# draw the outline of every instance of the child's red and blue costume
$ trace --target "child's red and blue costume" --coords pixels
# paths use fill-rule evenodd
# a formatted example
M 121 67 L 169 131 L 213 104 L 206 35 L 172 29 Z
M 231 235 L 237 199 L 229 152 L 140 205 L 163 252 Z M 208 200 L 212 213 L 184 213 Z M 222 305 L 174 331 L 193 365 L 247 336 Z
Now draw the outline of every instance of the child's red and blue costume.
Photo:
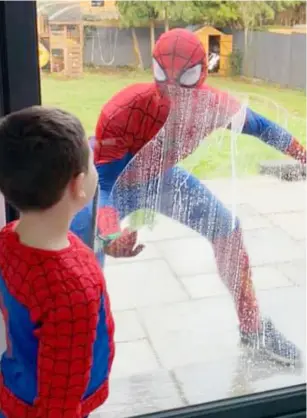
M 119 92 L 103 107 L 97 123 L 94 150 L 95 162 L 99 175 L 100 198 L 98 217 L 98 227 L 100 235 L 107 238 L 109 234 L 120 231 L 120 220 L 139 209 L 137 195 L 140 189 L 131 185 L 130 192 L 125 195 L 126 200 L 123 207 L 113 208 L 110 194 L 113 186 L 127 165 L 146 143 L 154 137 L 165 124 L 171 109 L 171 105 L 166 93 L 166 88 L 171 85 L 217 93 L 221 100 L 229 103 L 228 94 L 213 89 L 204 83 L 207 73 L 206 54 L 200 42 L 194 34 L 182 29 L 174 29 L 162 35 L 156 44 L 153 56 L 153 68 L 156 82 L 132 85 Z M 239 321 L 241 341 L 268 354 L 275 359 L 291 364 L 298 362 L 300 355 L 299 350 L 276 330 L 271 320 L 261 317 L 253 287 L 249 259 L 244 246 L 239 219 L 237 218 L 233 229 L 231 212 L 216 198 L 206 186 L 195 177 L 186 173 L 183 169 L 176 166 L 164 172 L 165 197 L 161 202 L 160 213 L 178 221 L 200 233 L 212 243 L 220 276 L 233 297 Z M 306 160 L 306 151 L 302 145 L 284 129 L 248 108 L 242 132 L 256 137 L 267 144 L 305 164 Z M 128 257 L 137 254 L 141 248 L 136 247 L 136 232 L 129 233 L 126 229 L 121 237 L 114 240 L 106 248 L 106 253 L 115 257 Z M 89 228 L 83 227 L 89 224 L 90 208 L 79 213 L 72 225 L 72 229 L 81 236 L 85 242 L 89 242 Z M 182 178 L 180 194 L 183 202 L 188 202 L 188 210 L 178 211 L 172 210 L 177 199 L 171 185 L 173 180 Z M 209 222 L 209 209 L 212 205 L 216 208 L 213 226 Z M 233 99 L 233 107 L 237 106 L 237 102 Z M 192 198 L 197 194 L 197 199 Z
M 78 238 L 74 234 L 69 235 L 70 246 L 60 251 L 46 251 L 25 246 L 21 243 L 12 223 L 5 227 L 0 234 L 0 282 L 1 310 L 5 319 L 7 336 L 7 348 L 1 359 L 0 392 L 0 418 L 84 418 L 103 403 L 108 395 L 108 377 L 114 354 L 114 326 L 109 304 L 109 300 L 101 270 L 92 251 Z

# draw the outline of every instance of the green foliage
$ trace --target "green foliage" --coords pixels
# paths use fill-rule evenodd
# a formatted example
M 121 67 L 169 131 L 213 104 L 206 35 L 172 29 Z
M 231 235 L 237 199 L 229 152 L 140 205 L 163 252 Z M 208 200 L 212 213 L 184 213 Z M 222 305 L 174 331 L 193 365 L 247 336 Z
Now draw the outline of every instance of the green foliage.
M 266 2 L 275 10 L 273 11 L 280 12 L 289 9 L 294 9 L 303 5 L 306 5 L 306 1 L 286 1 L 281 0 L 277 1 L 270 1 Z
M 237 21 L 237 12 L 236 3 L 232 1 L 194 1 L 194 6 L 198 12 L 198 17 L 199 23 L 203 23 L 209 25 L 222 26 L 227 25 L 231 26 L 233 22 Z
M 238 20 L 241 27 L 247 29 L 255 27 L 260 24 L 258 22 L 265 20 L 274 18 L 275 13 L 269 2 L 259 1 L 243 1 L 241 2 L 237 2 L 236 4 L 238 16 Z
M 218 26 L 227 26 L 239 28 L 252 28 L 273 22 L 277 13 L 289 9 L 294 9 L 299 7 L 306 2 L 298 1 L 237 1 L 223 1 L 218 1 L 117 1 L 117 6 L 120 13 L 122 24 L 127 27 L 147 25 L 149 21 L 156 20 L 162 20 L 166 17 L 173 25 L 180 24 L 200 24 Z
M 229 58 L 230 62 L 231 76 L 238 76 L 242 74 L 243 59 L 243 55 L 241 51 L 236 49 L 230 54 Z
M 158 16 L 158 12 L 155 7 L 156 2 L 144 1 L 117 1 L 116 4 L 120 14 L 121 22 L 122 26 L 127 27 L 133 27 L 144 26 L 148 25 L 149 21 L 157 19 Z

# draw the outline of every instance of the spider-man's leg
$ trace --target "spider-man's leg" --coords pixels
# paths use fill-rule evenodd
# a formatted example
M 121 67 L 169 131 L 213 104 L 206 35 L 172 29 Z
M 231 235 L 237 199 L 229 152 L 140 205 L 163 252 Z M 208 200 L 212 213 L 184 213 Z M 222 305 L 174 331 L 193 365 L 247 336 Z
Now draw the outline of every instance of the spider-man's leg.
M 164 176 L 162 183 L 162 197 L 159 212 L 189 227 L 206 238 L 212 243 L 218 269 L 219 275 L 233 297 L 240 324 L 240 329 L 245 332 L 255 331 L 259 330 L 259 311 L 252 282 L 249 260 L 243 241 L 242 231 L 238 217 L 233 224 L 232 213 L 212 193 L 207 187 L 196 178 L 182 169 L 175 167 Z
M 138 209 L 146 208 L 155 209 L 161 213 L 191 228 L 205 237 L 212 243 L 220 276 L 233 297 L 239 319 L 241 330 L 246 332 L 259 330 L 259 313 L 251 278 L 251 272 L 247 254 L 245 250 L 242 238 L 242 233 L 238 219 L 235 220 L 235 229 L 232 228 L 232 214 L 199 180 L 183 170 L 177 167 L 167 171 L 163 177 L 152 181 L 148 185 L 129 187 L 117 190 L 116 199 L 121 220 Z
M 275 359 L 288 364 L 297 362 L 301 359 L 299 350 L 276 329 L 270 319 L 266 320 L 260 317 L 258 305 L 253 286 L 249 258 L 243 242 L 243 235 L 238 217 L 233 224 L 232 214 L 212 193 L 209 189 L 196 178 L 178 167 L 168 170 L 162 181 L 162 196 L 159 211 L 163 214 L 191 228 L 209 240 L 212 244 L 220 277 L 229 290 L 233 298 L 239 319 L 241 338 L 243 342 L 268 354 Z

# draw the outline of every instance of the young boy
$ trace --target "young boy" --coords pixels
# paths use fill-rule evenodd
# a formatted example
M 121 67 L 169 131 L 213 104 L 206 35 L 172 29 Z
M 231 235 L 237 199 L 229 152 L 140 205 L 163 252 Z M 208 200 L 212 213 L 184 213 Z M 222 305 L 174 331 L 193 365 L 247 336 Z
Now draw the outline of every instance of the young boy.
M 84 418 L 105 401 L 108 395 L 108 378 L 114 354 L 114 325 L 103 275 L 92 251 L 69 231 L 70 223 L 75 214 L 92 199 L 97 183 L 97 176 L 90 148 L 83 129 L 78 119 L 64 111 L 36 106 L 13 113 L 0 121 L 0 190 L 8 201 L 20 211 L 20 220 L 6 226 L 0 233 L 0 304 L 6 327 L 7 347 L 1 361 L 0 388 L 0 418 Z

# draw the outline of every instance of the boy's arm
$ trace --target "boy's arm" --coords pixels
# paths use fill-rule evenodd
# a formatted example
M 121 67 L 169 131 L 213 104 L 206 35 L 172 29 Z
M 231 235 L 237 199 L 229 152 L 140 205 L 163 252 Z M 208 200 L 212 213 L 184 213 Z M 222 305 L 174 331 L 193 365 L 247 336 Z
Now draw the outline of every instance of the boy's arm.
M 38 396 L 35 402 L 38 418 L 83 418 L 81 408 L 81 402 L 86 390 L 89 381 L 92 362 L 92 354 L 98 320 L 98 314 L 101 301 L 101 289 L 90 282 L 86 288 L 81 285 L 79 278 L 72 277 L 67 281 L 63 281 L 60 288 L 50 292 L 50 298 L 52 298 L 52 307 L 48 309 L 42 325 L 37 332 L 39 342 L 38 365 Z

